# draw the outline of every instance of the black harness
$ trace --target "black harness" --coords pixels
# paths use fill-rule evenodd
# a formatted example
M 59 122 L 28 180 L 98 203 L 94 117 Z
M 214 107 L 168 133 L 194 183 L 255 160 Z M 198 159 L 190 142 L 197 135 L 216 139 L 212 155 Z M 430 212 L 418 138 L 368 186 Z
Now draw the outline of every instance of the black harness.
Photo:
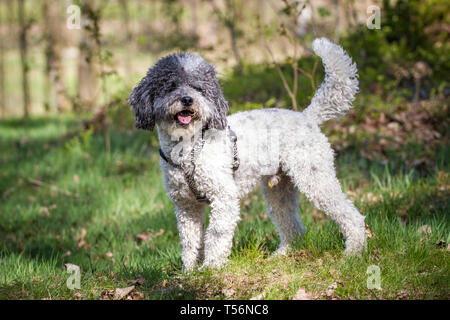
M 197 201 L 202 202 L 210 203 L 209 199 L 208 199 L 204 193 L 199 192 L 196 187 L 194 178 L 195 170 L 195 163 L 196 145 L 194 145 L 191 150 L 191 166 L 187 167 L 182 164 L 177 164 L 173 162 L 171 158 L 167 157 L 164 153 L 160 147 L 159 152 L 162 159 L 170 165 L 183 171 L 186 181 L 191 191 L 195 196 Z M 233 145 L 233 155 L 232 168 L 234 173 L 239 167 L 240 161 L 238 156 L 237 143 L 237 136 L 233 130 L 228 126 L 228 132 L 229 138 Z M 199 146 L 197 146 L 198 151 L 201 151 L 205 143 L 204 134 L 207 128 L 203 128 Z

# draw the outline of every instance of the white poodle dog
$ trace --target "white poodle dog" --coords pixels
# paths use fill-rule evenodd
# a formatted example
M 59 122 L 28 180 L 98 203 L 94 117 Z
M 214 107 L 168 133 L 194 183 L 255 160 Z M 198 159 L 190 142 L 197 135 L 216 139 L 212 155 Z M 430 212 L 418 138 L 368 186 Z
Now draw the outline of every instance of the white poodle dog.
M 180 237 L 184 270 L 191 270 L 201 263 L 203 267 L 218 267 L 223 265 L 231 251 L 233 235 L 240 216 L 240 202 L 257 184 L 261 182 L 268 214 L 276 226 L 280 236 L 280 244 L 277 253 L 284 254 L 290 245 L 305 234 L 305 230 L 298 214 L 300 191 L 317 207 L 338 224 L 346 240 L 345 254 L 358 253 L 364 249 L 366 241 L 364 218 L 343 192 L 335 173 L 333 151 L 326 137 L 320 130 L 320 125 L 325 121 L 339 116 L 348 110 L 358 90 L 357 67 L 341 47 L 324 38 L 313 41 L 313 51 L 322 58 L 326 73 L 325 79 L 313 98 L 311 103 L 302 113 L 284 109 L 263 109 L 240 112 L 227 117 L 228 106 L 216 77 L 216 69 L 199 56 L 189 53 L 172 54 L 161 59 L 152 67 L 130 95 L 129 102 L 136 121 L 136 128 L 152 130 L 156 123 L 160 144 L 160 161 L 167 193 L 174 204 Z M 205 230 L 205 205 L 211 205 L 209 224 Z

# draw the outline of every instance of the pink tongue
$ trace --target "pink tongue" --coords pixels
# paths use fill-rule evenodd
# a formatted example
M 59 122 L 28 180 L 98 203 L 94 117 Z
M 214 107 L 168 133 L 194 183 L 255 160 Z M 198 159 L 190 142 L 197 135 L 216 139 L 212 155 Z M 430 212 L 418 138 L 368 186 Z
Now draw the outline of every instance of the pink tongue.
M 188 115 L 189 116 L 178 115 L 177 117 L 180 122 L 184 124 L 189 124 L 192 118 L 192 116 Z

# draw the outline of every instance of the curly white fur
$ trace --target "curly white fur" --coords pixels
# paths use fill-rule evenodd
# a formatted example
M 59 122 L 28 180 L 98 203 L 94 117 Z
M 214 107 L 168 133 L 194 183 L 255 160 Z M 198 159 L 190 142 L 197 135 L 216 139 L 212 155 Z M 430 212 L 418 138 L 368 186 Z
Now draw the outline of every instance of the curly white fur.
M 232 148 L 226 127 L 221 127 L 225 120 L 217 116 L 214 120 L 220 128 L 206 130 L 204 147 L 192 163 L 189 155 L 196 132 L 194 123 L 179 128 L 173 125 L 173 115 L 168 110 L 180 110 L 178 99 L 170 105 L 163 104 L 139 105 L 140 101 L 151 101 L 144 85 L 155 88 L 154 79 L 149 86 L 144 79 L 129 98 L 133 108 L 143 117 L 136 120 L 142 128 L 151 127 L 154 112 L 160 117 L 156 121 L 162 151 L 169 156 L 180 155 L 174 162 L 183 164 L 188 168 L 195 165 L 195 181 L 197 190 L 205 194 L 210 201 L 211 209 L 210 222 L 205 231 L 205 204 L 197 201 L 187 183 L 182 169 L 174 166 L 161 159 L 160 163 L 168 196 L 174 203 L 181 243 L 183 264 L 186 271 L 196 267 L 199 262 L 208 267 L 221 266 L 226 260 L 231 250 L 234 231 L 240 217 L 239 201 L 261 182 L 267 210 L 280 235 L 280 245 L 277 253 L 284 253 L 291 243 L 301 238 L 306 231 L 298 214 L 299 192 L 303 193 L 316 207 L 324 212 L 338 224 L 346 240 L 346 253 L 354 253 L 362 251 L 366 242 L 364 218 L 343 192 L 335 172 L 333 151 L 326 137 L 320 130 L 319 125 L 326 120 L 334 118 L 348 110 L 357 90 L 356 67 L 341 47 L 325 39 L 316 39 L 313 44 L 313 49 L 323 60 L 326 73 L 325 80 L 312 100 L 311 105 L 302 113 L 281 109 L 263 109 L 237 113 L 226 118 L 228 125 L 237 135 L 237 144 L 240 160 L 240 168 L 234 173 L 232 167 Z M 162 91 L 162 97 L 155 97 L 156 101 L 173 101 L 172 97 L 188 94 L 194 97 L 194 107 L 200 114 L 200 118 L 205 118 L 202 112 L 209 114 L 217 113 L 211 103 L 222 93 L 214 89 L 192 90 L 193 84 L 201 86 L 214 80 L 206 80 L 206 75 L 197 70 L 205 68 L 196 56 L 186 55 L 180 65 L 168 66 L 168 62 L 160 62 L 166 70 L 180 70 L 176 77 L 188 79 L 173 91 Z M 147 77 L 157 79 L 154 67 Z M 207 92 L 213 92 L 212 97 Z
M 319 124 L 332 118 L 336 118 L 349 110 L 354 99 L 355 95 L 358 91 L 357 68 L 350 58 L 341 47 L 331 42 L 325 38 L 314 39 L 312 47 L 315 53 L 322 58 L 325 69 L 325 79 L 317 91 L 311 102 L 310 106 L 305 110 L 305 114 L 312 118 Z

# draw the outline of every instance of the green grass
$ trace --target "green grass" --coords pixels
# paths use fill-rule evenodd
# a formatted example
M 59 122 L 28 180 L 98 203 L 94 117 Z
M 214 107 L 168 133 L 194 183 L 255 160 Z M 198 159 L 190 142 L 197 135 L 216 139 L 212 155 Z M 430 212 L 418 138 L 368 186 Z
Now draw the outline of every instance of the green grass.
M 368 242 L 368 250 L 361 257 L 343 258 L 344 241 L 337 226 L 324 215 L 313 208 L 303 197 L 299 212 L 308 229 L 304 241 L 286 257 L 271 257 L 279 242 L 274 226 L 267 217 L 261 194 L 256 190 L 242 204 L 242 219 L 237 228 L 230 263 L 220 270 L 195 271 L 188 274 L 182 273 L 178 236 L 173 208 L 164 191 L 159 167 L 156 136 L 147 132 L 110 129 L 102 133 L 87 131 L 75 136 L 71 135 L 79 126 L 75 116 L 32 118 L 26 123 L 20 120 L 4 120 L 0 122 L 0 272 L 0 299 L 99 299 L 109 290 L 131 286 L 133 280 L 144 279 L 136 288 L 147 299 L 178 299 L 182 298 L 209 299 L 248 299 L 261 294 L 266 299 L 290 299 L 300 287 L 322 299 L 328 298 L 323 294 L 333 282 L 337 285 L 332 297 L 339 299 L 363 299 L 388 298 L 449 299 L 450 269 L 449 260 L 450 224 L 448 205 L 449 191 L 449 173 L 445 150 L 437 153 L 434 166 L 424 174 L 411 170 L 406 171 L 399 163 L 382 164 L 362 157 L 350 148 L 340 153 L 337 161 L 338 175 L 349 195 L 364 215 L 373 235 Z M 81 289 L 69 290 L 65 284 L 69 276 L 64 266 L 67 262 L 81 267 Z M 368 290 L 366 269 L 371 265 L 378 265 L 381 271 L 381 290 Z M 431 233 L 421 234 L 419 230 L 425 225 L 431 227 Z M 141 232 L 148 236 L 147 242 L 135 238 Z

